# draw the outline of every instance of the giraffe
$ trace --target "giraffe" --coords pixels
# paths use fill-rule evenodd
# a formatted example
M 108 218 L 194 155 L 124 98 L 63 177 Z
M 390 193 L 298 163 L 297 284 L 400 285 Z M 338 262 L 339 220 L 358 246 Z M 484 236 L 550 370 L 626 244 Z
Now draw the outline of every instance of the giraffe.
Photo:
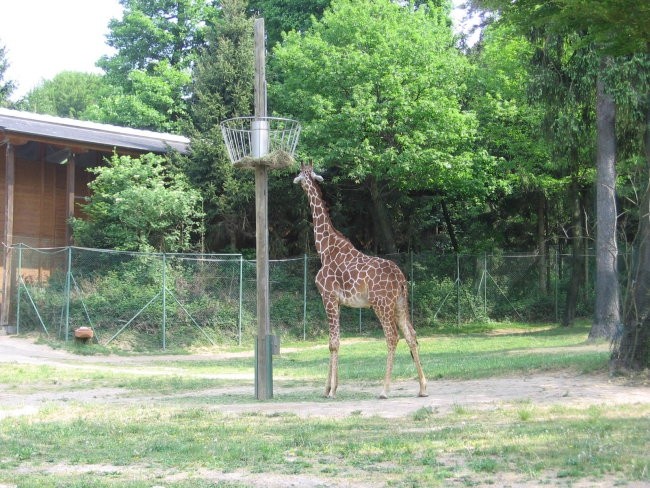
M 357 308 L 373 308 L 380 322 L 386 339 L 388 351 L 384 383 L 379 398 L 386 399 L 388 395 L 396 347 L 399 339 L 399 328 L 409 347 L 419 378 L 419 397 L 427 396 L 425 376 L 420 362 L 415 331 L 408 316 L 408 292 L 406 280 L 398 266 L 392 261 L 363 254 L 333 226 L 318 183 L 323 181 L 322 177 L 314 172 L 312 165 L 301 165 L 301 170 L 293 183 L 300 183 L 308 198 L 312 216 L 316 248 L 321 260 L 321 266 L 315 281 L 322 298 L 329 324 L 329 342 L 330 358 L 325 396 L 331 398 L 335 397 L 338 384 L 338 354 L 340 342 L 339 318 L 341 305 Z

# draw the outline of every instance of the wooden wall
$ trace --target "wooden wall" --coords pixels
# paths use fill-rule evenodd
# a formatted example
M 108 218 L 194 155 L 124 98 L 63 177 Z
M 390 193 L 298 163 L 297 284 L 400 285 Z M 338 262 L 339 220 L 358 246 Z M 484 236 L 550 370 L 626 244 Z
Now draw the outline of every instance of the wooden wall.
M 31 161 L 15 157 L 15 166 L 13 243 L 17 244 L 21 242 L 32 247 L 61 247 L 69 244 L 66 239 L 67 213 L 67 165 L 50 163 L 43 161 Z M 92 176 L 82 168 L 75 167 L 75 202 L 90 194 L 87 185 Z M 5 198 L 5 152 L 0 150 L 0 204 L 4 212 Z M 0 224 L 0 236 L 4 233 L 4 219 Z M 80 216 L 80 211 L 75 204 L 75 216 Z
M 12 245 L 21 243 L 34 248 L 47 248 L 64 247 L 70 244 L 68 226 L 68 207 L 69 203 L 68 180 L 69 163 L 61 164 L 46 162 L 44 158 L 35 161 L 22 158 L 16 153 L 15 162 L 13 228 Z M 45 256 L 37 260 L 32 252 L 32 259 L 23 263 L 21 276 L 26 280 L 40 281 L 48 278 L 57 261 Z M 74 216 L 79 217 L 83 215 L 77 204 L 90 194 L 88 184 L 94 176 L 79 164 L 74 164 Z M 6 173 L 6 154 L 5 147 L 0 146 L 0 215 L 4 215 L 5 207 Z M 0 259 L 0 289 L 2 289 L 5 274 L 3 272 L 4 259 Z M 0 220 L 0 237 L 5 234 L 5 219 Z M 98 154 L 91 166 L 99 165 L 102 157 Z M 3 245 L 0 257 L 4 258 L 5 247 Z

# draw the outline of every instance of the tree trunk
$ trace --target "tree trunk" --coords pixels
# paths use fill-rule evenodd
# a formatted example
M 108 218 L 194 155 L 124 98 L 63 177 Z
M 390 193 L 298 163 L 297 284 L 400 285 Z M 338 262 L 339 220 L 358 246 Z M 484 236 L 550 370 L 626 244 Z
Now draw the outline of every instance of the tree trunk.
M 382 197 L 377 179 L 373 176 L 369 176 L 369 180 L 370 192 L 373 214 L 375 218 L 374 226 L 375 235 L 377 240 L 380 245 L 382 251 L 389 254 L 397 252 L 392 225 L 389 218 L 387 209 L 385 205 L 385 201 Z
M 583 270 L 582 243 L 583 239 L 580 194 L 577 182 L 573 181 L 570 187 L 571 212 L 572 218 L 571 241 L 572 248 L 571 271 L 571 276 L 567 293 L 564 311 L 562 319 L 562 325 L 566 327 L 573 325 L 575 319 L 578 299 L 584 271 Z
M 618 251 L 616 236 L 617 213 L 615 197 L 616 173 L 615 164 L 616 160 L 615 105 L 613 97 L 606 92 L 602 75 L 608 59 L 602 59 L 597 86 L 597 168 L 596 211 L 597 226 L 596 241 L 596 295 L 594 321 L 589 334 L 590 339 L 603 337 L 611 339 L 620 323 L 620 303 L 617 264 Z
M 454 228 L 448 208 L 444 199 L 441 199 L 441 206 L 445 223 L 454 252 L 459 255 L 459 247 Z
M 644 141 L 646 166 L 648 181 L 640 207 L 638 231 L 635 238 L 634 255 L 624 307 L 624 321 L 622 331 L 614 345 L 612 360 L 615 366 L 622 366 L 628 369 L 644 369 L 650 367 L 650 97 L 647 101 L 646 114 L 646 124 Z

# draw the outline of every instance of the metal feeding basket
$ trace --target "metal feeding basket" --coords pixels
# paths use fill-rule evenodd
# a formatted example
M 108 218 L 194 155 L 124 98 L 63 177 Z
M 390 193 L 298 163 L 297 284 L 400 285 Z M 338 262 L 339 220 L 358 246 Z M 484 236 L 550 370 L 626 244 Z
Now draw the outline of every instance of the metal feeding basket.
M 298 122 L 290 119 L 275 117 L 238 117 L 225 120 L 220 124 L 223 137 L 231 162 L 237 167 L 253 168 L 258 165 L 263 165 L 273 169 L 287 167 L 293 164 L 295 151 L 297 146 L 301 128 Z

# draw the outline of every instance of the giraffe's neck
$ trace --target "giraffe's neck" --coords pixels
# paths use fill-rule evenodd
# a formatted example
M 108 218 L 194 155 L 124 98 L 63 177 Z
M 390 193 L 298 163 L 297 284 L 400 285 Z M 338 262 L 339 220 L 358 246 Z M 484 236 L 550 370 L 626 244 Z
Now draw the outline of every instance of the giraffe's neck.
M 325 261 L 332 257 L 332 254 L 337 252 L 355 250 L 353 246 L 348 239 L 343 236 L 339 231 L 335 229 L 332 223 L 327 206 L 323 200 L 321 190 L 313 180 L 306 190 L 312 215 L 316 248 L 322 261 Z

